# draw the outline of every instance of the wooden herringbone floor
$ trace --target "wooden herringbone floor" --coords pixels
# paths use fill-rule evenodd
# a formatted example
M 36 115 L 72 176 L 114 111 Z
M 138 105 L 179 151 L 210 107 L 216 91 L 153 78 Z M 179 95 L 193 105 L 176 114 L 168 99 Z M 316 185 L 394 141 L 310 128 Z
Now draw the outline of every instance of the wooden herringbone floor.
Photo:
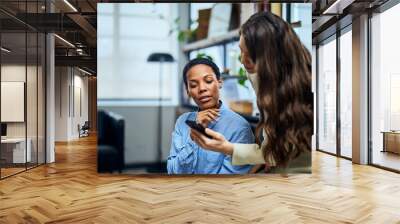
M 169 177 L 98 175 L 96 171 L 96 144 L 94 136 L 80 141 L 56 145 L 56 163 L 40 167 L 0 181 L 0 223 L 173 223 L 382 223 L 400 223 L 400 175 L 368 166 L 351 165 L 351 162 L 318 152 L 313 153 L 313 175 L 292 175 L 287 178 L 276 175 L 220 177 Z

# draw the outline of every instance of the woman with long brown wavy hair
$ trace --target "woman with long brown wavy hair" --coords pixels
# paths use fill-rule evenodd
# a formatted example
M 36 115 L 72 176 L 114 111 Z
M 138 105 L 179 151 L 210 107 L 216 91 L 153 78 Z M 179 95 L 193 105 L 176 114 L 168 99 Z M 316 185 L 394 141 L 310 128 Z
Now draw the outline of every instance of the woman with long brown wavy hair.
M 273 166 L 285 168 L 301 155 L 309 156 L 307 166 L 311 166 L 311 139 L 313 132 L 313 99 L 311 89 L 311 56 L 289 24 L 279 17 L 269 12 L 260 12 L 253 15 L 241 26 L 239 45 L 241 49 L 241 60 L 248 73 L 249 78 L 256 92 L 258 106 L 260 113 L 260 119 L 256 129 L 257 144 L 234 144 L 229 142 L 220 134 L 209 129 L 205 131 L 213 138 L 208 138 L 195 130 L 191 130 L 191 138 L 203 148 L 224 153 L 232 156 L 232 164 L 236 165 L 249 164 L 264 164 L 268 167 Z

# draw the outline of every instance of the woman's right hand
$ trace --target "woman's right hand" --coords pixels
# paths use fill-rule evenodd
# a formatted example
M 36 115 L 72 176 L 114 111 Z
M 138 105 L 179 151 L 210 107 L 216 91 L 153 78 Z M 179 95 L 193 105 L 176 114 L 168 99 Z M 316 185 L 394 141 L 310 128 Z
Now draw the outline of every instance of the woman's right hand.
M 233 153 L 233 144 L 226 140 L 224 136 L 223 135 L 208 128 L 206 128 L 205 131 L 207 135 L 211 136 L 211 138 L 209 138 L 194 129 L 191 129 L 191 133 L 190 134 L 191 138 L 196 144 L 205 149 L 207 149 L 213 151 L 220 152 L 227 155 L 232 155 Z
M 208 124 L 217 119 L 219 115 L 220 109 L 206 109 L 208 110 L 199 111 L 197 115 L 196 122 L 206 128 L 208 125 Z

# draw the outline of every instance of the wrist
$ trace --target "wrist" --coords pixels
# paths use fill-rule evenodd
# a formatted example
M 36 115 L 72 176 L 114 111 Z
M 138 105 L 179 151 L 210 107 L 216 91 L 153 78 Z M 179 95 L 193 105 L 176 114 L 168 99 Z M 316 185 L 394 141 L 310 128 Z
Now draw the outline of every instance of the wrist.
M 224 154 L 229 155 L 231 156 L 233 153 L 233 148 L 234 148 L 232 143 L 228 141 L 225 141 L 222 146 L 222 150 Z

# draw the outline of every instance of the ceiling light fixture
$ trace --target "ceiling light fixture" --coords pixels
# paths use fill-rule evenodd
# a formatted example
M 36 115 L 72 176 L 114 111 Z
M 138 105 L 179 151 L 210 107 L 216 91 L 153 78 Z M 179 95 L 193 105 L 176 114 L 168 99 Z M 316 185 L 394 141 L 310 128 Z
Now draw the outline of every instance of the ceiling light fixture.
M 84 73 L 90 76 L 92 76 L 92 74 L 87 71 L 82 69 L 78 67 L 78 71 L 79 70 Z
M 10 53 L 12 51 L 6 48 L 2 47 L 1 46 L 1 51 L 3 51 L 7 53 Z
M 337 0 L 327 8 L 322 14 L 326 15 L 327 14 L 342 14 L 344 9 L 354 2 L 354 0 Z
M 64 1 L 73 11 L 78 12 L 78 10 L 69 2 L 67 1 L 69 0 L 64 0 Z
M 65 39 L 60 36 L 56 34 L 54 34 L 55 36 L 56 37 L 65 43 L 73 48 L 75 48 L 75 45 L 74 45 Z

